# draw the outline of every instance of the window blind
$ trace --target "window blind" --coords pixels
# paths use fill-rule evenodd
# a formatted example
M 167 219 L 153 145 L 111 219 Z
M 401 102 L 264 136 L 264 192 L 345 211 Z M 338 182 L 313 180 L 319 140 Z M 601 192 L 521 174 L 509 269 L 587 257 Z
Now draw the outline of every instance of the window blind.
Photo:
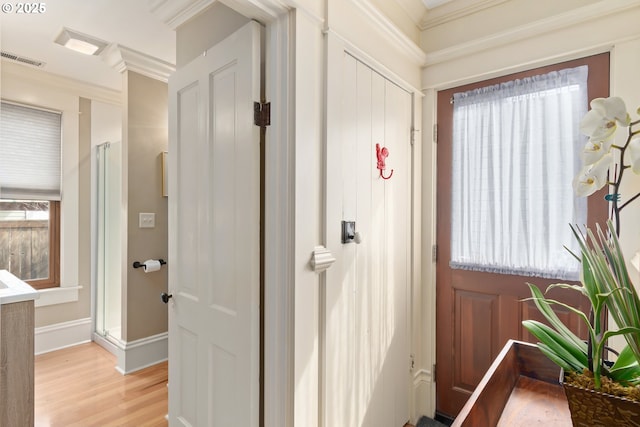
M 2 101 L 0 107 L 0 199 L 35 200 L 60 200 L 61 164 L 61 114 Z

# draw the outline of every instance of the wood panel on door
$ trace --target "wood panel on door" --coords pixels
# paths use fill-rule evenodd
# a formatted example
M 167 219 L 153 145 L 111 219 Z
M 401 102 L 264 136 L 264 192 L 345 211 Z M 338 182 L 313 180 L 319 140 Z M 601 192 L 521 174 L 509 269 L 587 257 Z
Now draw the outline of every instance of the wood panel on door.
M 341 100 L 342 138 L 329 142 L 328 170 L 341 177 L 339 186 L 330 189 L 328 204 L 339 204 L 336 217 L 327 215 L 327 227 L 331 230 L 328 243 L 338 260 L 327 272 L 324 314 L 324 402 L 323 425 L 327 427 L 374 427 L 403 426 L 409 419 L 409 308 L 410 190 L 411 163 L 410 158 L 411 95 L 347 53 L 342 58 L 343 66 Z M 340 243 L 340 220 L 354 221 L 362 239 L 359 243 Z M 386 176 L 394 169 L 392 177 L 388 180 L 381 178 L 377 167 L 376 144 L 388 148 Z
M 514 275 L 498 274 L 453 269 L 449 267 L 450 260 L 452 133 L 453 106 L 450 101 L 454 93 L 466 91 L 528 76 L 542 74 L 555 70 L 587 64 L 589 68 L 588 93 L 589 99 L 608 96 L 609 74 L 608 53 L 594 56 L 439 92 L 437 104 L 438 111 L 437 234 L 438 256 L 436 265 L 437 299 L 437 325 L 436 342 L 437 384 L 436 412 L 447 417 L 455 417 L 471 394 L 500 350 L 509 338 L 536 342 L 521 325 L 523 319 L 543 320 L 532 302 L 521 302 L 530 295 L 526 282 L 531 282 L 544 289 L 550 284 L 559 281 Z M 606 205 L 601 197 L 592 197 L 588 203 L 588 222 L 591 226 L 596 222 L 603 223 L 606 218 Z M 556 289 L 550 296 L 586 308 L 588 303 L 574 292 Z M 568 322 L 571 328 L 582 336 L 586 336 L 586 330 L 583 324 L 566 310 L 558 310 L 559 317 Z

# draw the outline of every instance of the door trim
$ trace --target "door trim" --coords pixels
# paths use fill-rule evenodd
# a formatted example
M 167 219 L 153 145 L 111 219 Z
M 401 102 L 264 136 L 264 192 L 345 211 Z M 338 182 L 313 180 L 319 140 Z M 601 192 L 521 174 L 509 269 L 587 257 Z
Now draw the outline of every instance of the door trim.
M 266 133 L 265 167 L 264 176 L 265 185 L 264 204 L 265 213 L 264 224 L 265 241 L 272 250 L 264 252 L 264 305 L 263 309 L 264 345 L 264 359 L 262 363 L 264 378 L 264 427 L 294 427 L 294 327 L 293 323 L 294 309 L 294 266 L 295 254 L 294 237 L 295 189 L 292 178 L 295 172 L 294 129 L 293 108 L 291 104 L 294 83 L 290 45 L 294 14 L 286 11 L 266 26 L 265 66 L 266 96 L 272 107 L 271 125 Z

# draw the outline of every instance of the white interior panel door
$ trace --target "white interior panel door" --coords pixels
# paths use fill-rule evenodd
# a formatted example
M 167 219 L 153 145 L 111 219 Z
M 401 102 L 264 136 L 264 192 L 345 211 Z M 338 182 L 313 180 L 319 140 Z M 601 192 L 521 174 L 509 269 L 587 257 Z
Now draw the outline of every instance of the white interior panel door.
M 410 142 L 411 120 L 411 95 L 351 56 L 345 53 L 342 88 L 342 140 L 327 143 L 341 145 L 331 147 L 329 152 L 341 154 L 329 156 L 327 169 L 341 174 L 340 188 L 329 189 L 329 197 L 341 198 L 342 218 L 327 218 L 331 237 L 340 231 L 340 220 L 356 221 L 356 230 L 362 238 L 360 243 L 336 244 L 338 262 L 327 271 L 325 303 L 324 427 L 402 427 L 409 420 L 410 358 L 409 332 L 410 240 L 411 149 Z M 383 180 L 377 167 L 376 143 L 387 148 L 385 178 L 393 171 L 390 179 Z
M 257 426 L 259 414 L 259 292 L 260 149 L 259 128 L 253 125 L 253 101 L 259 101 L 260 90 L 260 24 L 251 22 L 173 75 L 169 82 L 170 107 L 169 184 L 169 291 L 172 297 L 169 301 L 169 425 L 174 426 L 224 427 L 235 425 Z

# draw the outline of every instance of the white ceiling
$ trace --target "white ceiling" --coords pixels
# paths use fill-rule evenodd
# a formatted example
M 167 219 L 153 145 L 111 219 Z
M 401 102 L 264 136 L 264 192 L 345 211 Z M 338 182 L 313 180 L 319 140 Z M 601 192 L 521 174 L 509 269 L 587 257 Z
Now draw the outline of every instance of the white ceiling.
M 122 77 L 118 71 L 110 66 L 99 56 L 89 56 L 74 52 L 54 43 L 63 26 L 95 37 L 113 44 L 117 44 L 146 54 L 171 64 L 175 64 L 175 32 L 149 12 L 148 2 L 144 0 L 55 0 L 43 2 L 47 10 L 41 14 L 0 13 L 0 47 L 2 51 L 45 62 L 44 71 L 66 76 L 82 81 L 121 91 Z
M 107 63 L 104 56 L 88 56 L 72 51 L 54 43 L 55 39 L 64 27 L 143 53 L 171 64 L 175 64 L 175 32 L 149 11 L 149 0 L 55 0 L 42 2 L 46 7 L 45 13 L 28 14 L 0 12 L 0 47 L 2 51 L 46 63 L 42 70 L 115 90 L 121 90 L 122 78 L 119 72 Z M 421 0 L 427 8 L 432 9 L 453 0 Z M 6 2 L 6 4 L 14 5 L 18 2 Z

